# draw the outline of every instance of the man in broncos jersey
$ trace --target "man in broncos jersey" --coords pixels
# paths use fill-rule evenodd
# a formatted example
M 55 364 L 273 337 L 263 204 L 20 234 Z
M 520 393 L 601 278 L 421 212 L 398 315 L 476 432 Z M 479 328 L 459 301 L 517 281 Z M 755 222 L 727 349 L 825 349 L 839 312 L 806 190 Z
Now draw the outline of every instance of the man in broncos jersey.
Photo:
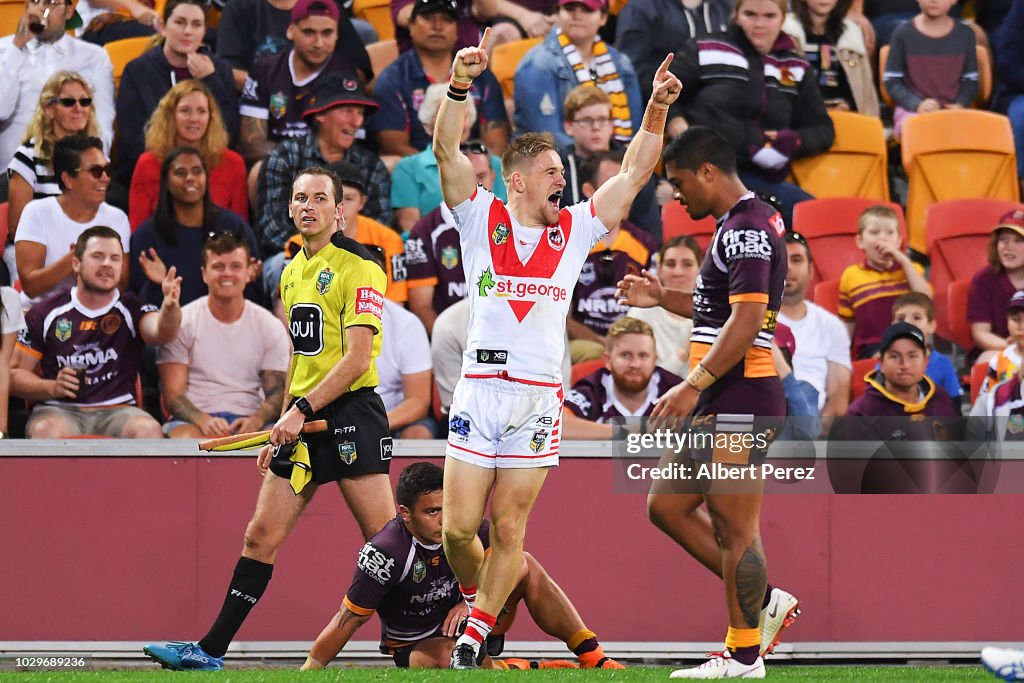
M 604 183 L 588 201 L 560 210 L 561 193 L 565 185 L 562 165 L 551 134 L 526 133 L 512 141 L 502 157 L 502 172 L 510 200 L 507 205 L 476 185 L 472 163 L 460 150 L 463 110 L 473 80 L 486 70 L 488 30 L 477 48 L 463 48 L 456 54 L 448 93 L 437 116 L 433 144 L 444 200 L 451 207 L 460 236 L 471 305 L 468 346 L 463 359 L 463 376 L 455 390 L 450 412 L 452 423 L 446 454 L 444 548 L 472 612 L 452 656 L 451 668 L 476 668 L 484 642 L 521 569 L 526 521 L 549 468 L 557 465 L 562 401 L 560 368 L 570 296 L 590 249 L 607 231 L 606 226 L 617 225 L 657 164 L 668 106 L 679 96 L 680 84 L 668 71 L 671 54 L 657 72 L 642 128 L 629 145 L 619 173 Z M 491 552 L 487 557 L 476 534 L 489 497 L 491 502 Z
M 447 668 L 458 630 L 467 612 L 441 544 L 443 471 L 438 466 L 420 461 L 403 469 L 397 487 L 399 514 L 361 548 L 352 582 L 340 609 L 315 642 L 302 669 L 319 669 L 328 664 L 375 611 L 382 625 L 381 653 L 391 655 L 399 668 Z M 526 553 L 516 586 L 505 605 L 499 626 L 492 634 L 489 651 L 496 635 L 506 633 L 514 618 L 517 605 L 522 599 L 539 628 L 563 641 L 577 655 L 580 668 L 625 668 L 605 655 L 594 633 L 587 629 L 572 603 L 535 558 Z M 523 668 L 531 663 L 516 659 L 492 662 L 490 668 Z M 481 523 L 477 533 L 483 545 L 489 545 L 489 527 L 486 520 Z M 572 668 L 577 665 L 564 661 L 540 663 L 539 668 Z
M 711 215 L 717 218 L 716 230 L 692 293 L 662 288 L 656 276 L 646 272 L 620 281 L 620 294 L 628 304 L 646 307 L 659 304 L 671 312 L 693 318 L 690 354 L 690 372 L 685 381 L 662 396 L 651 416 L 670 418 L 693 417 L 693 427 L 716 433 L 744 433 L 755 446 L 736 453 L 731 449 L 694 449 L 689 458 L 726 467 L 757 465 L 764 461 L 768 443 L 781 428 L 786 412 L 785 398 L 772 356 L 771 344 L 788 268 L 784 224 L 778 212 L 750 193 L 737 176 L 735 152 L 717 132 L 705 127 L 692 127 L 670 143 L 663 154 L 669 179 L 694 221 Z M 699 492 L 676 493 L 656 481 L 647 502 L 652 521 L 704 565 L 724 579 L 729 622 L 725 651 L 697 668 L 674 671 L 673 678 L 709 679 L 765 676 L 762 654 L 771 650 L 784 626 L 794 617 L 799 603 L 793 595 L 767 584 L 765 558 L 758 525 L 763 487 L 757 480 L 723 493 L 706 488 Z

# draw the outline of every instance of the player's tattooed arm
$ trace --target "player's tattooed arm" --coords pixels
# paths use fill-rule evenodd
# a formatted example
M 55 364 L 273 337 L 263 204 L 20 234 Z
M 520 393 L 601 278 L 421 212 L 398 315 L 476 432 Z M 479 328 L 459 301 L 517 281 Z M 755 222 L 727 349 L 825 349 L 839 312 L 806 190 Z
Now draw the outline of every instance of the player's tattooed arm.
M 269 139 L 269 125 L 268 120 L 242 115 L 240 123 L 239 151 L 248 165 L 252 164 L 265 158 L 273 149 L 275 145 Z
M 166 401 L 166 405 L 167 409 L 174 418 L 192 424 L 196 424 L 201 417 L 205 416 L 204 412 L 200 410 L 183 393 Z
M 266 370 L 260 370 L 260 377 L 261 385 L 265 398 L 256 414 L 264 423 L 273 422 L 280 416 L 284 397 L 286 373 L 280 371 Z
M 743 553 L 739 560 L 736 570 L 736 576 L 737 600 L 745 621 L 749 629 L 758 627 L 766 585 L 766 566 L 764 554 L 760 539 L 756 537 Z

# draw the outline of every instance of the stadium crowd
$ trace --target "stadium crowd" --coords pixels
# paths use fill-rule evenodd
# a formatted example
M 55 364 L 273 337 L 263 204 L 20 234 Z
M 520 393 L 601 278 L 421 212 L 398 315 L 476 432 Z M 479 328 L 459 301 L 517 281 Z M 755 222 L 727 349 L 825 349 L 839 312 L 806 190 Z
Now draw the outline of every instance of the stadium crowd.
M 512 138 L 526 132 L 552 132 L 566 173 L 562 206 L 586 200 L 621 169 L 625 146 L 639 129 L 653 74 L 666 52 L 684 89 L 669 113 L 667 132 L 673 136 L 696 124 L 716 129 L 736 152 L 742 183 L 776 206 L 785 223 L 789 265 L 774 356 L 791 414 L 815 418 L 793 436 L 827 436 L 834 418 L 849 414 L 987 414 L 1000 384 L 1016 379 L 1024 367 L 1024 209 L 1020 203 L 1024 137 L 1024 4 L 1005 2 L 800 0 L 391 0 L 388 17 L 332 0 L 127 1 L 25 0 L 24 10 L 0 29 L 0 163 L 8 168 L 0 190 L 0 234 L 5 235 L 0 324 L 0 436 L 213 436 L 260 428 L 280 415 L 290 354 L 280 293 L 281 272 L 302 248 L 288 208 L 293 179 L 306 166 L 331 167 L 344 181 L 344 234 L 374 251 L 387 273 L 384 349 L 375 362 L 394 437 L 442 439 L 466 341 L 467 287 L 486 287 L 482 274 L 465 272 L 454 217 L 441 198 L 431 136 L 456 49 L 478 43 L 484 27 L 493 27 L 490 68 L 473 82 L 461 140 L 479 184 L 505 199 L 500 157 Z M 687 373 L 691 320 L 662 309 L 628 309 L 615 294 L 624 275 L 649 270 L 668 288 L 691 291 L 713 230 L 681 212 L 672 186 L 656 173 L 587 259 L 571 297 L 565 377 L 567 438 L 608 438 L 611 418 L 649 415 L 658 397 Z M 1011 135 L 1001 192 L 932 196 L 923 219 L 909 149 L 919 120 L 970 113 L 971 107 L 991 109 Z M 854 147 L 851 119 L 874 122 L 880 139 L 880 190 L 814 180 Z M 931 230 L 952 203 L 942 199 L 990 201 L 949 237 L 972 238 L 955 267 L 938 277 L 941 241 Z M 823 217 L 803 208 L 830 201 L 838 208 Z M 947 118 L 947 131 L 972 121 Z

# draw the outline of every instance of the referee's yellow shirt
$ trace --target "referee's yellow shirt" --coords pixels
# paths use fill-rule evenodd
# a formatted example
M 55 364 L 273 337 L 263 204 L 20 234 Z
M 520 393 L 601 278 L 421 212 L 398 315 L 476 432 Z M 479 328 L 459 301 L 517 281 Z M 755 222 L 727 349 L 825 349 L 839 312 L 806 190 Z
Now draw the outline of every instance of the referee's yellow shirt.
M 385 273 L 364 247 L 338 231 L 332 238 L 330 243 L 309 259 L 303 249 L 284 269 L 281 281 L 281 296 L 288 319 L 289 330 L 294 349 L 289 392 L 293 396 L 303 396 L 313 389 L 347 352 L 345 329 L 355 325 L 370 326 L 375 332 L 369 369 L 352 383 L 348 391 L 378 385 L 378 378 L 374 361 L 381 351 L 383 302 L 387 281 Z

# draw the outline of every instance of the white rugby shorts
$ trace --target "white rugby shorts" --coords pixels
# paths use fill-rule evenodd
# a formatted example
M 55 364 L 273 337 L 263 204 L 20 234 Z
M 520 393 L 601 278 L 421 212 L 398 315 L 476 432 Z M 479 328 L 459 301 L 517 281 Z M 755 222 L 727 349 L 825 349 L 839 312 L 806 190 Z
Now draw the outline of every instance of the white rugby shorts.
M 507 379 L 462 377 L 456 386 L 449 414 L 449 432 L 446 455 L 460 461 L 486 468 L 533 468 L 558 466 L 561 418 L 564 395 L 561 386 L 529 384 Z

